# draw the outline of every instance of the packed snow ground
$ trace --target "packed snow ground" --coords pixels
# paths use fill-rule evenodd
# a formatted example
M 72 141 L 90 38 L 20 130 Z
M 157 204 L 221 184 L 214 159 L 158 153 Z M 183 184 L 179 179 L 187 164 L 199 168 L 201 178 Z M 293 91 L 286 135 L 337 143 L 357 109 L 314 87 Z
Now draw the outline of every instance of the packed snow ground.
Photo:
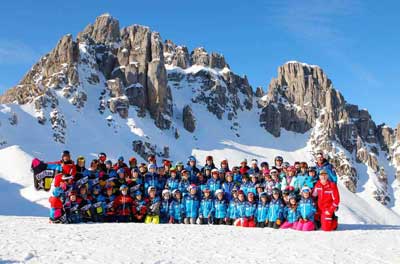
M 63 225 L 47 224 L 46 218 L 18 217 L 0 217 L 0 260 L 6 263 L 74 263 L 78 262 L 89 263 L 322 263 L 400 263 L 400 227 L 386 226 L 356 225 L 342 225 L 337 232 L 326 233 L 319 231 L 306 233 L 289 230 L 278 230 L 224 226 L 151 225 L 128 223 L 130 224 L 91 224 Z

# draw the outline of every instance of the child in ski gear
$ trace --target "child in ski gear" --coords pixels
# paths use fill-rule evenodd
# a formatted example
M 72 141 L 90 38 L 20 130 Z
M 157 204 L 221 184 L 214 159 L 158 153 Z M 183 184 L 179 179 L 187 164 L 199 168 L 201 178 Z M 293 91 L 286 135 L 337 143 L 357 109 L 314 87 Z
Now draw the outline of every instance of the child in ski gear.
M 206 165 L 202 168 L 202 172 L 205 174 L 206 174 L 206 170 L 212 171 L 211 170 L 217 167 L 214 164 L 213 157 L 211 156 L 207 156 L 206 159 Z
M 184 202 L 182 198 L 182 195 L 179 189 L 175 189 L 172 193 L 173 199 L 172 203 L 171 201 L 169 212 L 170 216 L 169 224 L 179 224 L 183 223 L 185 209 Z
M 328 172 L 322 169 L 319 173 L 319 180 L 316 184 L 313 191 L 312 196 L 317 198 L 317 208 L 316 219 L 320 220 L 321 229 L 325 231 L 329 231 L 336 230 L 338 225 L 337 220 L 335 213 L 338 207 L 340 202 L 340 198 L 337 186 L 334 182 L 329 181 L 328 177 Z
M 222 189 L 225 195 L 225 200 L 229 202 L 232 198 L 232 191 L 236 185 L 233 181 L 233 177 L 231 172 L 229 171 L 228 170 L 225 174 L 225 181 L 226 182 L 222 183 Z
M 215 191 L 214 211 L 214 220 L 213 224 L 217 225 L 221 225 L 226 223 L 225 222 L 227 219 L 227 203 L 225 199 L 224 198 L 224 194 L 223 190 L 219 189 Z
M 256 225 L 255 221 L 255 217 L 257 206 L 255 198 L 255 194 L 252 192 L 248 192 L 247 197 L 247 201 L 245 204 L 245 216 L 244 221 L 242 224 L 243 227 L 255 227 Z
M 146 192 L 145 195 L 147 196 L 150 194 L 148 193 L 149 187 L 154 187 L 156 190 L 156 194 L 158 194 L 162 191 L 156 188 L 159 188 L 159 176 L 156 172 L 157 166 L 153 164 L 149 164 L 148 167 L 148 173 L 145 174 L 144 181 L 144 188 Z
M 227 225 L 233 225 L 233 224 L 237 218 L 237 211 L 236 207 L 238 202 L 238 189 L 236 188 L 235 187 L 232 191 L 232 198 L 229 202 L 227 213 L 227 216 L 228 218 L 226 222 Z
M 286 177 L 283 178 L 281 184 L 282 182 L 282 190 L 297 191 L 296 186 L 297 186 L 296 181 L 297 181 L 296 172 L 296 168 L 293 166 L 291 166 L 287 168 Z
M 81 214 L 80 210 L 82 206 L 82 199 L 78 197 L 76 191 L 71 191 L 67 200 L 64 206 L 64 207 L 66 211 L 67 218 L 69 223 L 80 223 L 82 220 Z
M 147 204 L 147 215 L 145 219 L 145 223 L 148 224 L 159 224 L 160 220 L 160 199 L 156 194 L 156 187 L 152 186 L 151 185 L 148 189 L 148 197 L 146 202 Z
M 63 190 L 59 187 L 58 187 L 53 190 L 53 194 L 54 195 L 49 198 L 50 206 L 50 221 L 54 223 L 66 223 L 66 219 L 64 211 L 63 204 L 62 200 L 60 198 L 63 193 Z
M 265 227 L 267 223 L 268 211 L 269 206 L 268 201 L 268 195 L 266 192 L 262 192 L 259 196 L 259 201 L 257 205 L 256 218 L 256 226 L 262 228 L 264 228 Z
M 228 160 L 227 159 L 223 159 L 220 164 L 221 170 L 221 171 L 226 172 L 230 171 L 229 168 Z
M 236 226 L 242 226 L 244 225 L 246 221 L 245 216 L 246 218 L 245 211 L 246 202 L 245 198 L 245 194 L 243 190 L 239 190 L 238 193 L 238 199 L 236 205 L 235 211 L 236 219 L 233 224 Z
M 140 190 L 136 190 L 134 194 L 134 199 L 132 207 L 133 221 L 139 223 L 140 223 L 144 222 L 147 211 L 146 201 L 142 198 L 142 193 Z
M 117 196 L 114 201 L 113 206 L 116 211 L 117 218 L 117 222 L 130 222 L 131 220 L 131 209 L 133 202 L 132 198 L 128 195 L 128 187 L 125 185 L 121 185 L 119 189 L 120 189 L 120 195 Z
M 105 194 L 104 198 L 105 210 L 104 221 L 107 222 L 114 222 L 116 221 L 115 214 L 116 216 L 116 211 L 113 205 L 115 199 L 115 195 L 113 193 L 113 186 L 111 185 L 106 185 L 105 188 Z
M 162 199 L 160 209 L 160 223 L 168 223 L 168 222 L 170 218 L 169 211 L 170 202 L 171 204 L 170 197 L 170 192 L 168 189 L 164 189 L 162 192 Z
M 179 179 L 177 177 L 177 172 L 175 167 L 171 167 L 169 171 L 170 172 L 170 176 L 167 180 L 166 182 L 166 186 L 165 187 L 171 191 L 171 192 L 175 190 L 179 187 Z
M 247 194 L 250 190 L 251 186 L 251 183 L 249 181 L 249 175 L 246 173 L 242 175 L 242 183 L 240 187 L 240 188 L 244 193 L 245 196 L 247 196 Z
M 185 216 L 184 223 L 187 224 L 196 224 L 196 222 L 198 215 L 200 203 L 199 200 L 197 193 L 197 187 L 194 183 L 189 186 L 189 194 L 184 197 L 185 212 Z
M 285 229 L 291 228 L 296 229 L 297 227 L 299 217 L 298 208 L 296 197 L 295 193 L 290 193 L 289 196 L 289 204 L 284 208 L 284 212 L 283 214 L 286 221 L 282 224 L 280 228 Z
M 295 187 L 296 190 L 300 190 L 305 186 L 309 186 L 307 187 L 313 188 L 313 184 L 311 176 L 309 176 L 308 171 L 308 166 L 306 162 L 302 162 L 301 164 L 300 162 L 300 172 L 296 175 L 297 179 Z
M 316 210 L 314 202 L 312 198 L 311 197 L 311 189 L 307 186 L 302 188 L 301 193 L 301 199 L 298 205 L 298 210 L 300 217 L 300 218 L 297 225 L 295 229 L 301 231 L 313 231 L 315 228 L 314 221 L 314 217 Z
M 198 193 L 199 197 L 201 197 L 203 192 L 203 190 L 207 189 L 208 187 L 207 183 L 207 179 L 204 176 L 202 172 L 199 172 L 197 175 L 197 179 L 195 184 L 197 185 L 199 189 Z
M 200 203 L 199 214 L 199 223 L 202 224 L 212 224 L 213 222 L 214 203 L 210 195 L 211 193 L 209 189 L 205 188 L 203 191 L 203 197 Z
M 181 173 L 182 175 L 181 179 L 178 185 L 178 188 L 183 197 L 185 197 L 188 193 L 188 189 L 190 185 L 189 179 L 189 175 L 187 171 L 183 169 Z
M 210 189 L 212 197 L 213 196 L 215 195 L 215 191 L 221 188 L 221 182 L 219 178 L 219 173 L 217 169 L 215 168 L 211 170 L 212 177 L 207 182 L 208 188 Z
M 268 223 L 268 227 L 278 229 L 281 225 L 283 220 L 284 204 L 281 199 L 280 196 L 280 191 L 278 188 L 274 188 L 272 194 L 272 198 L 269 205 L 268 216 L 268 220 L 267 218 Z

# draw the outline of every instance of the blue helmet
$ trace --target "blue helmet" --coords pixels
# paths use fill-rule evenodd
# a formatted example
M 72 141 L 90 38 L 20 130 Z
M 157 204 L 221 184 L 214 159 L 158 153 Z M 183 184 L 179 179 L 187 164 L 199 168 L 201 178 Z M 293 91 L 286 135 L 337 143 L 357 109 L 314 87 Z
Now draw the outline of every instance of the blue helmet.
M 124 168 L 119 168 L 117 171 L 118 174 L 123 173 L 125 174 L 125 172 Z
M 63 194 L 63 190 L 59 187 L 58 187 L 54 189 L 53 192 L 53 196 L 58 197 L 59 197 Z
M 192 161 L 196 162 L 196 158 L 192 155 L 193 156 L 189 156 L 188 160 L 189 162 Z
M 128 186 L 124 184 L 122 185 L 121 185 L 119 189 L 121 190 L 128 189 Z
M 140 190 L 136 190 L 134 194 L 136 196 L 142 195 L 142 192 Z
M 118 157 L 118 161 L 119 161 L 123 162 L 124 160 L 123 156 L 119 156 L 121 157 Z

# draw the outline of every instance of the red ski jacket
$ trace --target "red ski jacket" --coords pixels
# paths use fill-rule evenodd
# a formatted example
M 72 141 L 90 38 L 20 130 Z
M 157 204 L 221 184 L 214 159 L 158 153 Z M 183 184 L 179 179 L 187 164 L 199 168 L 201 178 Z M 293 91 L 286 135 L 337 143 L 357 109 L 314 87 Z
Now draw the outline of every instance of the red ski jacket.
M 335 183 L 329 181 L 324 185 L 319 181 L 318 181 L 315 186 L 312 195 L 317 198 L 318 211 L 322 213 L 327 211 L 332 215 L 335 211 L 339 205 L 340 201 L 340 198 L 337 186 Z

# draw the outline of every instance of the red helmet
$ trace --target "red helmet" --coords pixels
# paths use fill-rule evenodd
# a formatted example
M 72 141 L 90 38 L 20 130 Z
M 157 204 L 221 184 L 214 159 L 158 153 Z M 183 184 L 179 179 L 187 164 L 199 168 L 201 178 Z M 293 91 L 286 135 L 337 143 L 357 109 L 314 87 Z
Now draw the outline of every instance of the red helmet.
M 244 195 L 244 191 L 243 190 L 239 190 L 238 193 L 239 196 L 241 194 Z
M 165 159 L 164 161 L 163 159 L 163 165 L 166 166 L 170 167 L 171 165 L 171 161 Z
M 132 157 L 129 159 L 129 163 L 136 163 L 137 161 L 138 160 L 134 157 Z
M 76 172 L 76 168 L 74 164 L 63 164 L 62 169 L 63 174 L 72 175 L 70 176 L 75 176 Z
M 156 160 L 155 155 L 151 154 L 152 155 L 149 155 L 147 160 L 149 161 L 147 162 L 154 162 Z

